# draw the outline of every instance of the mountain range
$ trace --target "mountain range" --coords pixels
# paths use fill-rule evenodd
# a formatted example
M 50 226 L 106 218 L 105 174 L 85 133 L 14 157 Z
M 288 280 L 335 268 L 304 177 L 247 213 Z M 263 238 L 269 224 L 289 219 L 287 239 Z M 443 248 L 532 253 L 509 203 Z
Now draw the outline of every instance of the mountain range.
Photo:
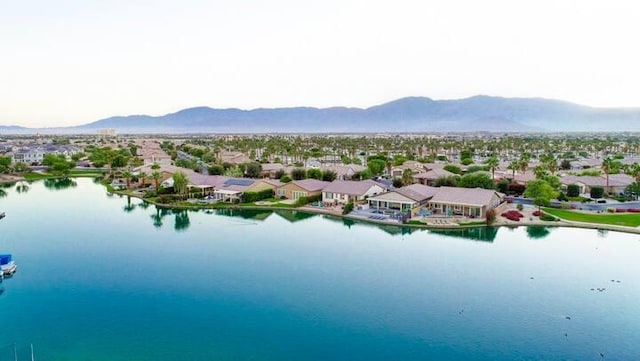
M 506 98 L 480 95 L 468 98 L 453 100 L 435 100 L 425 97 L 408 97 L 363 109 L 344 107 L 318 108 L 308 107 L 241 109 L 217 109 L 206 107 L 191 108 L 160 116 L 138 115 L 110 117 L 79 126 L 51 128 L 27 128 L 16 126 L 0 126 L 0 134 L 43 133 L 71 134 L 76 133 L 95 133 L 98 129 L 113 128 L 121 133 L 268 133 L 411 132 L 593 132 L 636 131 L 640 129 L 640 108 L 596 108 L 558 100 L 539 98 Z

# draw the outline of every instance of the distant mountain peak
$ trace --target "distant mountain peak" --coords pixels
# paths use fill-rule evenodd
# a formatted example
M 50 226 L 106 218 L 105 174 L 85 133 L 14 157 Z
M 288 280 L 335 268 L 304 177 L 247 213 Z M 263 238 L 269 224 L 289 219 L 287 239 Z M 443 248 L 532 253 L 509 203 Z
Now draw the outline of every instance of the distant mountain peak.
M 102 128 L 115 128 L 121 133 L 183 133 L 187 132 L 226 133 L 361 132 L 462 132 L 485 131 L 513 132 L 607 131 L 636 131 L 640 122 L 640 109 L 628 108 L 593 108 L 559 100 L 540 98 L 511 98 L 483 95 L 453 100 L 434 100 L 428 97 L 410 96 L 363 109 L 339 106 L 326 108 L 303 107 L 242 109 L 233 108 L 219 109 L 202 106 L 189 108 L 161 116 L 137 115 L 111 117 L 77 127 L 34 129 L 0 126 L 0 132 L 90 133 Z

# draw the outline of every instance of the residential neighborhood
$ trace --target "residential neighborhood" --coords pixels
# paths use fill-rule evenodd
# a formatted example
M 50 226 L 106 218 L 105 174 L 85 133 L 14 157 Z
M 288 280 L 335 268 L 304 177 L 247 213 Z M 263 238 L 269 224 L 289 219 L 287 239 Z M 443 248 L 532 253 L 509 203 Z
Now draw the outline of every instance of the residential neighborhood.
M 314 210 L 345 212 L 375 212 L 379 215 L 393 215 L 398 220 L 432 217 L 463 217 L 469 219 L 485 219 L 489 211 L 502 207 L 505 202 L 524 197 L 545 205 L 551 201 L 598 202 L 636 200 L 640 192 L 637 180 L 640 176 L 640 143 L 636 137 L 592 135 L 562 137 L 551 135 L 531 136 L 487 134 L 445 134 L 418 136 L 386 135 L 363 135 L 318 137 L 314 135 L 231 135 L 207 137 L 195 136 L 130 136 L 114 134 L 108 137 L 100 133 L 93 135 L 61 137 L 32 136 L 0 137 L 0 155 L 6 159 L 3 173 L 10 173 L 14 164 L 21 171 L 41 171 L 52 165 L 53 159 L 62 159 L 70 165 L 59 168 L 67 173 L 91 169 L 108 170 L 111 185 L 117 189 L 151 193 L 173 188 L 174 174 L 182 174 L 188 180 L 183 198 L 211 204 L 243 204 L 247 194 L 254 200 L 267 199 L 310 207 Z M 548 186 L 547 192 L 540 193 L 540 182 Z

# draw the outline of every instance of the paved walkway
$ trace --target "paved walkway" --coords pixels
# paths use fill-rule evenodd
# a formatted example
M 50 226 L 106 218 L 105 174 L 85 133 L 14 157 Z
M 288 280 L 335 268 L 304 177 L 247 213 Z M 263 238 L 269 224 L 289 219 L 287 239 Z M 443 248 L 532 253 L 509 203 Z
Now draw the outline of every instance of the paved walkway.
M 19 176 L 7 175 L 4 174 L 0 175 L 0 183 L 12 183 L 24 180 L 24 178 Z

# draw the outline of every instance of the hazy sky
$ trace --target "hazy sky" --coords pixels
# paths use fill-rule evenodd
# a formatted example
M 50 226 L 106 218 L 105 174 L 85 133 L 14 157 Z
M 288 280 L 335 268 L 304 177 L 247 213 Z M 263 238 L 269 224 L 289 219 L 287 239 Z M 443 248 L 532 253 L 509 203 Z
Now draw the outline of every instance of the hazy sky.
M 426 96 L 436 99 L 458 98 L 481 94 L 505 96 L 536 96 L 562 99 L 595 106 L 640 106 L 640 1 L 552 0 L 548 1 L 444 0 L 439 1 L 317 0 L 152 1 L 40 0 L 0 0 L 0 125 L 53 126 L 80 124 L 115 115 L 143 114 L 160 115 L 193 106 L 256 108 L 305 105 L 322 107 L 337 105 L 365 107 L 406 96 Z

